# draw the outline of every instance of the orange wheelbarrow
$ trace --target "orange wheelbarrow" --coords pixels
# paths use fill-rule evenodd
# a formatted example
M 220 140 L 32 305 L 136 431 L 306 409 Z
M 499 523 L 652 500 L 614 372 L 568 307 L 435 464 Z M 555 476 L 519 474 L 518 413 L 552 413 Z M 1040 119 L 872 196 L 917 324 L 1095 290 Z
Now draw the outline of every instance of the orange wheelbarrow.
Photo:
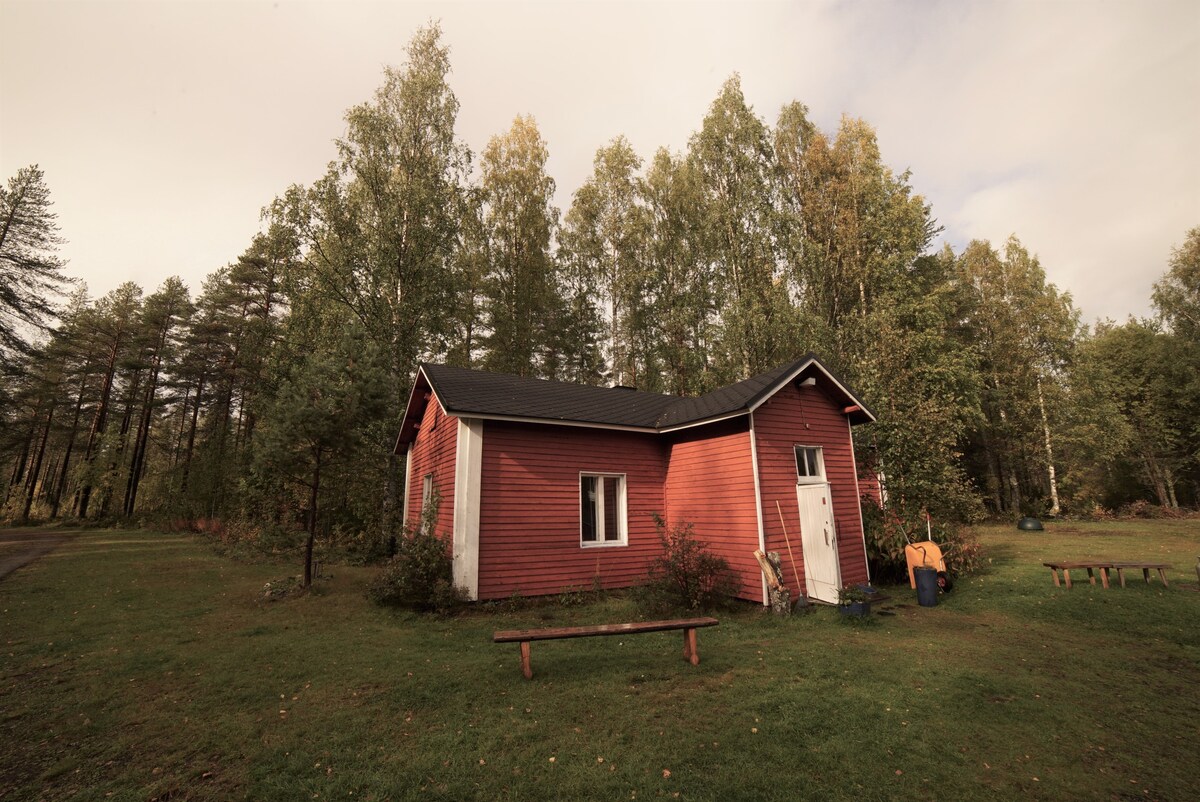
M 945 561 L 940 548 L 932 541 L 925 541 L 906 545 L 905 550 L 910 586 L 915 589 L 916 585 L 914 574 L 914 568 L 921 567 L 933 567 L 938 573 L 940 586 L 947 590 L 944 577 L 948 577 Z

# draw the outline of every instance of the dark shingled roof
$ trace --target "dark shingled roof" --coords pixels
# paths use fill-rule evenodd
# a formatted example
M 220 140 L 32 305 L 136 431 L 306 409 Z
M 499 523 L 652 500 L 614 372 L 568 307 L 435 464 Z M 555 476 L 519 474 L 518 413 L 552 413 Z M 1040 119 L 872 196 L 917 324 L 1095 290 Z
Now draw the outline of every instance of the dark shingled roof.
M 861 409 L 852 414 L 852 423 L 874 420 L 868 409 L 810 353 L 798 360 L 699 397 L 680 397 L 643 392 L 625 388 L 598 387 L 492 373 L 429 363 L 421 364 L 399 437 L 398 447 L 415 439 L 417 421 L 424 408 L 424 392 L 432 389 L 449 415 L 531 419 L 542 421 L 621 427 L 657 431 L 718 419 L 747 411 L 776 391 L 790 378 L 814 364 L 822 387 Z
M 671 396 L 626 389 L 580 385 L 554 381 L 478 371 L 441 365 L 423 364 L 422 368 L 447 413 L 497 415 L 647 428 L 655 428 L 658 419 L 668 407 L 680 399 Z

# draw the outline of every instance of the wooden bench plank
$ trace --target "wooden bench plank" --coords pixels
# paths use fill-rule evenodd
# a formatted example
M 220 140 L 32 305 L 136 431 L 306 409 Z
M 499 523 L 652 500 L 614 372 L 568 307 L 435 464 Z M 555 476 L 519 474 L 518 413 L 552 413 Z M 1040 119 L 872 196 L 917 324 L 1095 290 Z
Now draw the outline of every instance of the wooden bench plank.
M 571 627 L 545 628 L 541 629 L 496 631 L 493 635 L 493 643 L 515 642 L 519 643 L 521 672 L 526 679 L 533 679 L 530 657 L 530 642 L 536 640 L 548 640 L 598 636 L 604 636 L 678 630 L 683 630 L 683 658 L 695 666 L 700 663 L 695 629 L 719 625 L 718 619 L 706 617 L 697 618 Z
M 493 639 L 495 643 L 562 639 L 582 637 L 605 636 L 685 629 L 692 629 L 719 625 L 718 620 L 710 617 L 699 618 L 569 627 L 498 631 L 494 632 Z
M 1110 588 L 1108 571 L 1113 569 L 1117 571 L 1120 586 L 1125 587 L 1124 569 L 1142 569 L 1145 582 L 1149 584 L 1149 570 L 1156 570 L 1165 587 L 1169 587 L 1165 570 L 1172 567 L 1171 564 L 1159 563 L 1103 560 L 1043 562 L 1044 566 L 1050 568 L 1055 586 L 1060 587 L 1058 571 L 1062 571 L 1065 585 L 1069 589 L 1073 588 L 1069 573 L 1070 569 L 1087 569 L 1091 584 L 1095 584 L 1093 569 L 1099 570 L 1104 589 Z

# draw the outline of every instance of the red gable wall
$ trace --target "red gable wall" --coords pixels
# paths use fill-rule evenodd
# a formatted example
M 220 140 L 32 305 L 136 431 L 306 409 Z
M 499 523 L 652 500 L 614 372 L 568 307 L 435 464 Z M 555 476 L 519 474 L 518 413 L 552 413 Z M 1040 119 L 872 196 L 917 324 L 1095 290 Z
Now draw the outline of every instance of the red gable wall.
M 868 581 L 857 488 L 848 420 L 838 404 L 817 387 L 800 388 L 793 382 L 780 390 L 753 413 L 767 550 L 780 552 L 786 582 L 794 595 L 803 587 L 803 562 L 796 485 L 795 445 L 822 446 L 827 479 L 830 483 L 843 585 Z M 780 503 L 796 565 L 794 572 L 789 558 L 776 501 Z
M 436 398 L 431 398 L 426 407 L 416 439 L 410 447 L 412 451 L 411 467 L 408 482 L 408 524 L 414 528 L 420 525 L 424 476 L 434 474 L 434 487 L 440 495 L 435 533 L 452 542 L 453 511 L 454 507 L 454 481 L 458 419 L 446 416 Z
M 757 515 L 748 420 L 743 418 L 684 430 L 673 436 L 666 476 L 665 507 L 668 524 L 692 523 L 696 536 L 714 553 L 726 559 L 738 576 L 740 598 L 756 601 L 762 600 L 761 572 L 752 554 L 759 546 Z
M 531 595 L 558 593 L 569 586 L 591 587 L 596 576 L 604 588 L 627 587 L 644 579 L 650 561 L 660 550 L 652 514 L 663 510 L 666 447 L 657 436 L 581 427 L 570 427 L 484 421 L 479 538 L 479 599 L 497 599 L 516 594 Z M 579 472 L 626 473 L 628 546 L 584 547 L 580 546 L 580 499 Z

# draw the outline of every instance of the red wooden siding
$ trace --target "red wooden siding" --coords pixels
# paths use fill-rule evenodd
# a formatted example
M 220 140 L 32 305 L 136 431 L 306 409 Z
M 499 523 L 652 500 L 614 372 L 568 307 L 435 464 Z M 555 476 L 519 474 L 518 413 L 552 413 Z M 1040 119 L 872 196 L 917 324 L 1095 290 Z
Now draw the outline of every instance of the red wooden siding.
M 759 545 L 752 459 L 747 417 L 685 430 L 673 436 L 670 447 L 665 489 L 666 517 L 669 524 L 691 523 L 697 536 L 716 554 L 727 560 L 738 576 L 740 598 L 756 601 L 762 600 L 761 572 L 752 554 Z
M 435 490 L 440 494 L 435 533 L 451 542 L 452 536 L 454 501 L 454 483 L 458 419 L 446 416 L 436 398 L 431 398 L 426 407 L 416 439 L 411 445 L 412 452 L 411 471 L 408 481 L 408 524 L 414 528 L 420 525 L 424 477 L 432 472 Z
M 843 585 L 866 582 L 868 577 L 862 536 L 857 479 L 855 475 L 848 422 L 839 405 L 828 397 L 819 387 L 799 388 L 794 381 L 780 390 L 753 413 L 767 550 L 780 552 L 786 581 L 794 596 L 803 586 L 803 562 L 796 485 L 795 445 L 822 446 L 826 477 L 830 483 Z M 779 513 L 776 508 L 777 500 L 782 510 L 797 570 L 792 571 Z
M 497 599 L 516 594 L 533 595 L 557 593 L 570 586 L 591 587 L 596 576 L 604 588 L 627 587 L 645 577 L 649 562 L 660 550 L 652 515 L 663 510 L 666 447 L 657 436 L 596 429 L 485 421 L 483 437 L 479 541 L 479 599 Z M 626 473 L 628 546 L 581 547 L 579 472 Z

